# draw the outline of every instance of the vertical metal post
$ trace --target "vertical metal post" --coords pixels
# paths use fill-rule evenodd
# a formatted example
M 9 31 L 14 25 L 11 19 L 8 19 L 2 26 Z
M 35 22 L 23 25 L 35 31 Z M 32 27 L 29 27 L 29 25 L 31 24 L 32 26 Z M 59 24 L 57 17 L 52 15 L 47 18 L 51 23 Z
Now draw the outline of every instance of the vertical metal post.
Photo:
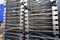
M 23 40 L 27 39 L 25 38 L 26 36 L 25 33 L 26 33 L 26 30 L 28 32 L 28 9 L 26 9 L 25 7 L 27 7 L 27 0 L 23 0 L 22 4 L 23 3 L 23 8 L 22 9 L 23 9 L 22 14 L 23 14 Z M 23 8 L 24 8 L 24 9 Z M 27 29 L 26 29 L 27 28 Z M 28 38 L 28 37 L 27 38 Z
M 5 20 L 6 16 L 6 4 L 7 0 L 4 0 L 4 19 L 3 17 L 4 20 L 3 21 L 4 23 L 3 24 L 5 28 L 5 22 L 6 18 Z M 3 33 L 4 37 L 3 35 L 3 40 L 5 40 L 5 30 Z
M 29 29 L 28 18 L 28 0 L 24 0 L 25 3 L 24 4 L 25 8 L 26 6 L 25 11 L 25 21 L 26 19 L 25 24 L 26 24 L 25 27 L 26 29 L 24 30 L 28 33 L 29 33 Z M 27 34 L 25 35 L 26 39 L 27 40 L 29 40 L 29 34 Z
M 21 29 L 23 25 L 22 21 L 23 22 L 22 18 L 24 17 L 22 15 L 24 14 L 21 12 L 25 10 L 21 8 L 25 7 L 22 5 L 23 0 L 20 0 L 20 5 L 21 3 L 20 8 L 20 29 Z M 22 34 L 20 34 L 20 40 L 23 40 L 22 36 L 24 35 Z
M 55 37 L 55 39 L 53 40 L 58 40 L 59 39 L 58 34 L 59 36 L 59 31 L 58 20 L 58 15 L 57 6 L 54 4 L 52 7 L 52 13 L 53 25 L 53 33 Z M 51 2 L 56 2 L 56 0 L 51 0 Z
M 23 35 L 22 33 L 23 37 L 23 40 L 25 40 L 25 14 L 24 10 L 25 12 L 24 5 L 24 0 L 21 0 L 20 3 L 21 3 L 21 7 L 20 18 L 21 23 L 19 24 L 24 24 L 20 26 L 22 27 L 23 25 Z

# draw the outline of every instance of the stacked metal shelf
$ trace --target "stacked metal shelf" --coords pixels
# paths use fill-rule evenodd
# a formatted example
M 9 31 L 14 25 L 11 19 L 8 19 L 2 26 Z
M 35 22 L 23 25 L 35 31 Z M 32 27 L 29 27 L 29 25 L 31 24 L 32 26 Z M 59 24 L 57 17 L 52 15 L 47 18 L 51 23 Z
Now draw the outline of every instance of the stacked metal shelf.
M 5 36 L 5 40 L 20 40 L 19 36 L 20 38 L 20 0 L 6 0 L 6 19 L 5 17 L 6 21 L 5 20 L 6 24 L 5 22 L 6 29 Z
M 55 4 L 55 0 L 52 2 L 52 0 L 6 0 L 6 13 L 5 24 L 6 28 L 5 29 L 5 40 L 58 40 L 58 33 L 59 35 L 58 30 L 59 32 L 58 25 L 58 17 L 54 17 L 58 15 L 54 15 L 57 14 L 58 14 L 58 12 L 54 12 L 58 10 L 53 10 L 57 8 L 52 9 L 54 8 L 51 6 L 57 6 Z M 57 23 L 57 24 L 56 25 L 56 23 Z M 56 30 L 57 30 L 57 31 L 56 32 Z
M 28 23 L 29 27 L 29 40 L 55 40 L 53 39 L 58 40 L 56 39 L 55 38 L 56 34 L 55 36 L 53 31 L 54 31 L 53 25 L 54 27 L 53 20 L 54 20 L 52 16 L 53 16 L 52 13 L 52 6 L 55 5 L 55 1 L 53 2 L 52 2 L 49 0 L 29 0 L 28 3 L 28 7 L 30 10 L 28 13 L 28 21 L 29 25 Z M 53 14 L 54 14 L 54 13 L 53 12 Z M 56 32 L 56 31 L 55 30 L 55 32 Z M 58 32 L 58 34 L 59 34 L 59 33 Z
M 50 10 L 52 10 L 51 6 L 52 6 L 50 1 L 49 3 L 49 0 L 46 1 L 48 2 L 43 1 L 45 0 L 42 1 L 45 2 L 44 4 L 40 1 L 36 1 L 37 0 L 33 1 L 35 0 L 30 0 L 29 3 L 30 4 L 29 7 L 31 10 L 29 14 L 29 30 L 30 34 L 29 32 L 30 37 L 29 35 L 30 39 L 31 40 L 47 40 L 51 38 L 52 40 L 53 38 L 53 29 L 52 25 L 53 27 L 52 20 L 52 11 Z M 40 4 L 39 2 L 40 2 L 42 3 Z M 32 2 L 31 3 L 31 1 L 32 1 Z M 49 38 L 48 39 L 48 37 L 49 37 Z

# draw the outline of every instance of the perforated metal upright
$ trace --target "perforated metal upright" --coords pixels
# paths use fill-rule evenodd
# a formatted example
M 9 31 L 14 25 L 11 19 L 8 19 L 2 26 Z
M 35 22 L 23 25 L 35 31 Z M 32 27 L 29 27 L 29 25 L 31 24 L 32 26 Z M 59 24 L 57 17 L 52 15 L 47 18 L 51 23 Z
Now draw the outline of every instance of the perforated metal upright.
M 58 10 L 56 9 L 58 9 L 56 4 L 55 3 L 52 7 L 52 13 L 53 25 L 53 33 L 55 37 L 55 40 L 60 40 L 59 37 L 59 27 L 58 16 Z M 56 0 L 52 0 L 50 1 L 56 3 Z
M 5 8 L 6 4 L 6 1 L 4 0 L 4 5 L 3 3 L 4 7 L 4 13 L 3 18 L 3 22 L 2 26 L 5 27 L 5 19 L 6 15 L 5 17 L 6 13 L 6 6 Z M 3 40 L 4 40 L 5 36 L 5 32 L 4 29 L 6 28 L 3 28 L 2 39 Z

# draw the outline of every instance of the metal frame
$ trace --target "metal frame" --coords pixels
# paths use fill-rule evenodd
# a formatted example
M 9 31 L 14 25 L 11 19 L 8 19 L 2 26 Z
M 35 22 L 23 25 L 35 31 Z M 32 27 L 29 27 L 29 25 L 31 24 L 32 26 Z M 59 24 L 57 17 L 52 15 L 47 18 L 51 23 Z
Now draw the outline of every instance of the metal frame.
M 29 28 L 38 28 L 35 26 L 34 27 L 29 25 L 30 22 L 29 22 L 29 19 L 31 19 L 30 21 L 32 20 L 33 18 L 29 18 L 29 15 L 31 16 L 35 16 L 35 15 L 41 15 L 41 14 L 34 14 L 34 15 L 32 14 L 31 15 L 28 13 L 37 11 L 36 12 L 41 12 L 42 13 L 42 12 L 46 12 L 44 10 L 47 10 L 45 9 L 41 11 L 41 10 L 34 10 L 34 11 L 31 11 L 31 8 L 28 7 L 30 5 L 34 3 L 28 4 L 28 2 L 29 0 L 20 0 L 19 2 L 15 2 L 15 3 L 19 3 L 20 2 L 20 6 L 19 7 L 12 7 L 11 10 L 13 9 L 13 11 L 10 11 L 8 10 L 8 12 L 6 13 L 6 11 L 7 11 L 6 8 L 5 9 L 6 11 L 3 12 L 6 13 L 6 15 L 7 17 L 6 17 L 4 22 L 7 22 L 5 23 L 6 25 L 5 26 L 6 26 L 5 32 L 6 34 L 5 34 L 5 40 L 13 40 L 14 39 L 14 40 L 34 40 L 34 39 L 30 39 L 31 36 L 32 38 L 39 38 L 39 39 L 36 39 L 36 40 L 39 40 L 40 38 L 43 38 L 41 40 L 44 39 L 44 40 L 48 40 L 48 39 L 60 40 L 58 36 L 59 35 L 58 16 L 55 16 L 58 15 L 58 11 L 56 11 L 57 10 L 57 6 L 54 5 L 52 6 L 52 22 L 53 22 L 53 31 L 45 30 L 45 31 L 44 30 L 33 30 Z M 52 32 L 54 34 L 55 37 L 48 36 L 41 33 L 35 33 L 40 31 L 40 32 Z M 15 23 L 14 24 L 8 23 L 12 21 L 11 18 L 13 19 L 13 18 L 17 18 L 14 20 L 17 21 L 17 19 L 19 19 L 19 21 L 18 20 L 19 24 L 15 24 Z M 39 35 L 42 35 L 42 36 L 31 35 L 29 34 L 31 30 L 31 32 Z M 13 16 L 13 15 L 16 16 L 16 15 L 19 15 L 20 17 L 10 17 L 11 15 Z M 7 13 L 18 13 L 18 14 L 7 14 Z M 14 10 L 14 9 L 19 9 L 20 8 L 20 10 L 19 11 Z M 9 36 L 9 35 L 17 35 L 16 37 L 13 36 Z M 50 0 L 52 2 L 56 1 L 56 0 Z M 14 2 L 10 4 L 7 5 L 11 5 L 14 4 Z M 47 26 L 47 28 L 52 28 L 50 26 Z M 13 33 L 13 32 L 17 32 L 18 31 L 18 33 Z M 38 5 L 39 6 L 36 2 L 35 5 Z M 49 9 L 46 11 L 51 10 L 51 9 Z M 41 28 L 44 28 L 44 26 L 41 27 Z M 8 27 L 8 26 L 12 26 L 12 27 Z M 44 20 L 47 20 L 43 18 Z M 10 31 L 13 31 L 13 32 L 10 32 Z M 6 5 L 5 3 L 4 5 Z M 42 8 L 44 8 L 43 6 Z M 8 19 L 10 19 L 9 21 Z M 16 25 L 18 25 L 18 27 Z M 18 38 L 17 36 L 19 36 Z M 13 38 L 11 39 L 11 37 Z M 14 39 L 14 38 L 16 38 L 16 39 Z M 42 15 L 44 14 L 44 13 Z M 49 16 L 47 15 L 47 16 Z M 8 16 L 10 16 L 8 17 Z M 6 18 L 8 18 L 6 19 Z M 49 19 L 47 18 L 47 19 Z M 9 28 L 7 29 L 7 28 Z M 10 2 L 9 2 L 10 3 Z M 46 13 L 45 13 L 46 14 Z M 5 14 L 4 14 L 5 15 Z M 8 16 L 7 15 L 8 15 Z M 37 17 L 36 17 L 37 18 Z M 11 20 L 11 21 L 10 21 Z M 57 20 L 57 21 L 56 20 Z M 16 26 L 16 27 L 15 26 Z M 39 27 L 40 28 L 40 27 Z M 46 29 L 46 28 L 45 28 Z M 10 38 L 9 38 L 10 37 Z

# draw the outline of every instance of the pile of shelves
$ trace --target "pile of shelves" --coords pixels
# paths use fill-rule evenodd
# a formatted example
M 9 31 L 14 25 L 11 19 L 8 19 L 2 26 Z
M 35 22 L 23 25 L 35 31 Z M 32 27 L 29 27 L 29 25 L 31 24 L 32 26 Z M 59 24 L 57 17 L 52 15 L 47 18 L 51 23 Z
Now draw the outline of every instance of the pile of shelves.
M 49 0 L 45 0 L 47 1 L 43 0 L 39 1 L 33 0 L 7 0 L 6 8 L 7 10 L 6 9 L 6 14 L 5 23 L 6 21 L 5 26 L 6 26 L 5 31 L 6 29 L 5 36 L 5 40 L 54 40 L 54 38 L 56 40 L 57 38 L 59 36 L 56 36 L 58 33 L 57 34 L 55 30 L 57 29 L 55 28 L 56 26 L 58 30 L 58 26 L 54 24 L 56 23 L 54 20 L 56 20 L 52 17 L 55 17 L 53 12 L 51 11 L 54 11 L 55 12 L 52 7 L 54 4 L 55 6 L 55 2 L 56 1 L 52 2 Z M 57 21 L 58 22 L 58 19 L 56 19 Z M 57 12 L 56 14 L 58 14 Z M 57 16 L 57 18 L 58 18 L 58 17 Z M 59 23 L 57 23 L 57 24 L 58 24 Z M 54 22 L 55 22 L 55 23 L 54 23 Z M 55 37 L 56 37 L 56 38 L 55 38 Z
M 30 2 L 29 4 L 30 4 L 29 7 L 31 10 L 29 14 L 29 18 L 28 19 L 29 19 L 29 31 L 30 32 L 29 35 L 30 35 L 30 40 L 45 40 L 47 38 L 47 39 L 53 39 L 53 24 L 52 24 L 52 11 L 51 10 L 53 9 L 51 8 L 52 6 L 51 6 L 51 2 L 49 2 L 49 0 L 47 1 L 47 3 L 44 4 L 40 4 L 37 2 L 37 3 L 34 1 L 33 0 L 30 0 L 33 1 L 33 2 L 28 1 Z M 36 12 L 35 10 L 37 10 Z M 33 6 L 35 6 L 33 7 Z M 35 4 L 36 3 L 36 4 Z M 49 9 L 49 10 L 48 9 Z M 32 11 L 32 12 L 31 12 Z M 49 38 L 48 38 L 49 37 Z
M 6 40 L 21 40 L 19 39 L 20 35 L 20 0 L 7 0 L 6 7 L 6 19 L 5 17 L 6 21 L 5 20 L 6 24 L 5 22 L 6 29 L 5 36 L 6 34 L 5 39 Z

